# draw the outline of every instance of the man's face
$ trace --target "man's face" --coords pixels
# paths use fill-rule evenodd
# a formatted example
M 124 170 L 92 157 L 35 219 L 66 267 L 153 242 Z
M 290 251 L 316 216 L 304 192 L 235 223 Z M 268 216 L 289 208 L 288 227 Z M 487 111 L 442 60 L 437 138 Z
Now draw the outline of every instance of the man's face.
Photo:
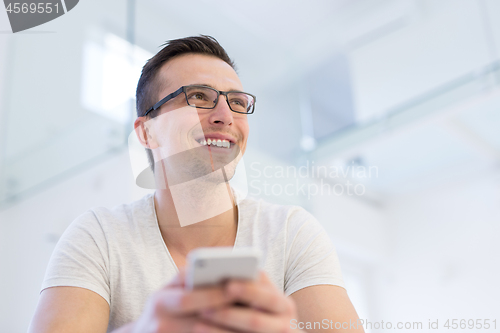
M 193 178 L 206 174 L 223 166 L 229 171 L 228 178 L 232 178 L 239 153 L 243 154 L 245 150 L 249 131 L 247 115 L 236 113 L 231 111 L 224 96 L 220 96 L 215 109 L 197 109 L 187 105 L 184 93 L 164 104 L 160 109 L 160 114 L 148 123 L 151 148 L 159 148 L 169 151 L 157 160 L 175 155 L 175 160 L 168 164 L 179 170 L 175 165 L 184 167 L 184 173 L 189 172 Z M 243 91 L 242 85 L 235 71 L 225 62 L 218 58 L 205 55 L 193 54 L 187 54 L 175 58 L 166 63 L 160 70 L 157 80 L 161 87 L 156 99 L 158 101 L 183 86 L 190 85 L 205 85 L 221 91 L 239 90 Z M 223 139 L 231 142 L 230 148 L 213 146 L 203 146 L 203 140 Z M 175 173 L 180 174 L 175 170 L 171 170 Z M 190 179 L 179 179 L 186 181 Z

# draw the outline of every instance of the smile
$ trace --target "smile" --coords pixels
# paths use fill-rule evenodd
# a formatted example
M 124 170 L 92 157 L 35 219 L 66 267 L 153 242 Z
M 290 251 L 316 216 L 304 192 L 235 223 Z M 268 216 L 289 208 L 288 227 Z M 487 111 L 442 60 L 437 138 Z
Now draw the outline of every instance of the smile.
M 209 138 L 207 139 L 199 140 L 198 142 L 199 144 L 204 146 L 206 145 L 210 146 L 214 146 L 224 148 L 230 148 L 231 146 L 231 142 L 227 140 L 223 139 L 224 140 L 218 139 L 213 139 Z

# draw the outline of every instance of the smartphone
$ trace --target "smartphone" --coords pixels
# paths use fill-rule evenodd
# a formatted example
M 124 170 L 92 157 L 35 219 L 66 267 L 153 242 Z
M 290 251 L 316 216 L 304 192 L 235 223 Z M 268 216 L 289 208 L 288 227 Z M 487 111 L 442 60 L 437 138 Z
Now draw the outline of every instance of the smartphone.
M 251 248 L 215 247 L 208 247 L 206 248 L 199 248 L 192 251 L 187 255 L 186 274 L 186 288 L 190 290 L 200 287 L 214 286 L 220 284 L 229 279 L 255 280 L 258 276 L 259 270 L 260 252 Z

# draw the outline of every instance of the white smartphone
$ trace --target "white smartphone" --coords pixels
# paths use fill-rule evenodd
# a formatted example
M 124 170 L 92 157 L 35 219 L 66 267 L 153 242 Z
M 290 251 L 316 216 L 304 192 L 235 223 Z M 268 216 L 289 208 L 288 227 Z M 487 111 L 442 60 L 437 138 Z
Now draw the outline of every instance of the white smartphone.
M 260 252 L 251 248 L 239 248 L 235 249 L 231 247 L 208 247 L 206 248 L 199 248 L 192 251 L 187 255 L 186 274 L 186 288 L 190 290 L 196 288 L 216 285 L 220 284 L 229 279 L 255 280 L 258 276 L 259 270 Z

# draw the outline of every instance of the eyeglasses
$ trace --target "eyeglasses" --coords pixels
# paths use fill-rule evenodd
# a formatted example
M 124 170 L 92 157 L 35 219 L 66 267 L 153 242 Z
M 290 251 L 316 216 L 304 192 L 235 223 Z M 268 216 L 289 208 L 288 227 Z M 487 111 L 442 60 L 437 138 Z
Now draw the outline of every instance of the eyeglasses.
M 183 93 L 185 94 L 186 102 L 190 106 L 202 109 L 211 109 L 215 108 L 219 100 L 219 96 L 222 95 L 225 97 L 230 109 L 234 112 L 244 114 L 250 114 L 254 113 L 256 97 L 251 94 L 239 91 L 230 91 L 226 92 L 217 90 L 213 88 L 201 85 L 190 85 L 186 86 L 183 86 L 174 92 L 168 95 L 154 105 L 154 106 L 147 110 L 144 116 L 148 115 L 150 112 L 158 109 L 165 103 Z

